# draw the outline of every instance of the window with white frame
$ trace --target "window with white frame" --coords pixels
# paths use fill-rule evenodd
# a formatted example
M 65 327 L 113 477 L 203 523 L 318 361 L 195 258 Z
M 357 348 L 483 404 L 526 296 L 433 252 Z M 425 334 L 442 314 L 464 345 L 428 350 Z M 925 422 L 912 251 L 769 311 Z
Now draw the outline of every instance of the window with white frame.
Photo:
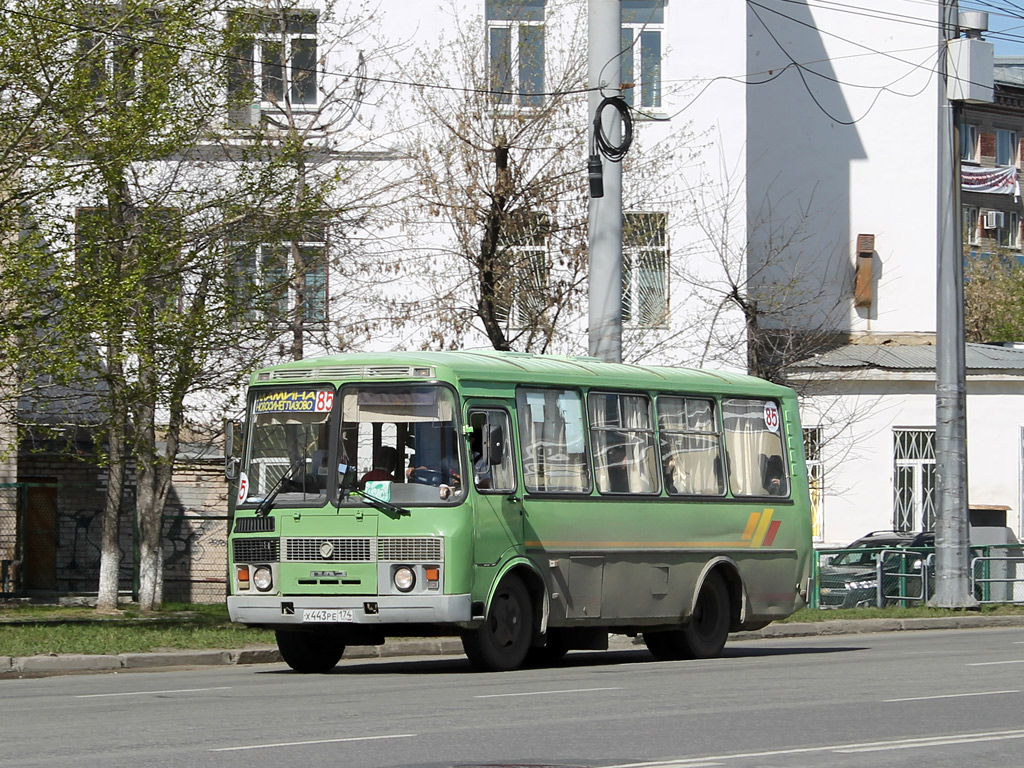
M 287 106 L 296 109 L 314 109 L 318 102 L 317 12 L 313 10 L 294 10 L 281 13 L 250 11 L 234 15 L 229 31 L 233 38 L 234 55 L 230 62 L 228 78 L 228 94 L 236 122 L 254 123 L 252 112 L 258 114 L 260 109 L 280 110 Z
M 485 0 L 485 11 L 488 41 L 488 68 L 493 99 L 499 104 L 512 104 L 514 96 L 520 106 L 541 106 L 544 100 L 545 74 L 545 29 L 544 24 L 546 0 Z
M 666 327 L 668 320 L 667 274 L 668 260 L 667 233 L 667 213 L 627 213 L 623 215 L 622 322 L 641 327 Z
M 936 491 L 935 428 L 923 429 L 919 428 L 905 429 L 894 428 L 893 515 L 893 530 L 904 531 L 931 530 L 934 525 L 935 515 Z
M 549 304 L 549 284 L 550 270 L 548 252 L 549 221 L 545 214 L 529 213 L 512 219 L 506 227 L 499 241 L 501 267 L 496 305 L 499 319 L 512 328 L 526 328 L 534 326 L 542 319 Z
M 977 125 L 968 123 L 965 123 L 960 126 L 960 159 L 969 162 L 975 162 L 977 158 L 978 138 L 979 134 Z
M 238 275 L 239 289 L 249 293 L 259 293 L 259 302 L 274 319 L 283 321 L 289 318 L 301 301 L 303 321 L 309 323 L 322 323 L 328 319 L 327 303 L 328 297 L 326 246 L 322 230 L 315 229 L 304 234 L 301 240 L 264 243 L 254 246 L 236 246 L 232 249 Z
M 996 129 L 996 165 L 1013 166 L 1017 165 L 1018 146 L 1017 135 L 1016 131 L 1004 129 Z
M 1016 212 L 1004 212 L 1002 218 L 1002 224 L 997 231 L 997 240 L 1000 246 L 1007 248 L 1015 249 L 1020 247 L 1020 215 Z
M 666 0 L 621 0 L 621 79 L 624 84 L 632 84 L 632 88 L 623 89 L 623 99 L 631 106 L 658 110 L 662 105 L 662 40 Z
M 159 12 L 153 8 L 125 9 L 114 3 L 95 3 L 91 10 L 91 23 L 78 29 L 76 64 L 78 71 L 86 76 L 86 85 L 99 101 L 124 101 L 134 97 L 147 85 L 144 78 L 145 60 L 155 46 L 151 45 L 163 22 Z
M 970 245 L 977 245 L 979 242 L 979 209 L 974 206 L 964 206 L 962 209 L 963 218 L 962 229 L 962 237 L 964 242 Z

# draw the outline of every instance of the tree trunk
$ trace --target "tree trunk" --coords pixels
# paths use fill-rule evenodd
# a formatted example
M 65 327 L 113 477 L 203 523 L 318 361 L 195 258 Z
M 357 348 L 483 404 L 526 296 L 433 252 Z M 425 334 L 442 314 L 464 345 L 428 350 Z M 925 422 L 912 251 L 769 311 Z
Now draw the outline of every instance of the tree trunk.
M 139 603 L 143 612 L 159 609 L 163 602 L 163 513 L 169 493 L 173 474 L 174 458 L 177 454 L 181 407 L 178 403 L 172 405 L 170 422 L 167 429 L 165 450 L 162 455 L 157 450 L 156 405 L 159 389 L 159 378 L 154 368 L 156 364 L 152 359 L 144 359 L 140 364 L 139 378 L 142 392 L 141 400 L 136 410 L 137 433 L 136 452 L 138 459 L 137 482 L 137 503 L 139 526 Z
M 100 568 L 98 589 L 97 610 L 103 612 L 117 611 L 118 603 L 120 555 L 119 538 L 119 521 L 124 487 L 125 461 L 124 441 L 120 422 L 115 418 L 110 425 L 108 437 L 107 482 L 106 494 L 101 526 Z

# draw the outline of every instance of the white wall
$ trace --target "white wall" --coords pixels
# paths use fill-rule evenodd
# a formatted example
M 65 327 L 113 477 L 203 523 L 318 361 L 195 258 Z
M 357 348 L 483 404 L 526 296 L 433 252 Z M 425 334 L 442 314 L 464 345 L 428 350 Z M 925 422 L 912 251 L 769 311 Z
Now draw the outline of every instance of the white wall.
M 815 396 L 803 405 L 802 418 L 806 427 L 824 423 L 826 440 L 830 440 L 824 450 L 826 493 L 824 512 L 824 543 L 844 545 L 869 531 L 891 529 L 893 521 L 893 428 L 935 428 L 934 380 L 909 381 L 833 382 L 831 386 L 841 393 Z M 1024 426 L 1024 380 L 980 380 L 972 378 L 968 383 L 967 405 L 969 504 L 1008 506 L 1007 524 L 1021 536 L 1021 430 Z
M 809 0 L 806 4 L 772 0 L 750 7 L 747 69 L 767 84 L 748 86 L 748 218 L 754 251 L 768 249 L 767 237 L 781 238 L 800 230 L 802 216 L 809 222 L 792 247 L 815 307 L 801 312 L 812 327 L 828 321 L 840 330 L 885 332 L 934 331 L 934 269 L 936 241 L 938 78 L 933 70 L 940 47 L 936 25 L 938 2 L 871 0 L 853 6 Z M 854 311 L 850 299 L 854 244 L 858 234 L 876 234 L 877 302 L 871 311 Z M 770 272 L 769 278 L 785 283 L 794 274 L 792 259 Z

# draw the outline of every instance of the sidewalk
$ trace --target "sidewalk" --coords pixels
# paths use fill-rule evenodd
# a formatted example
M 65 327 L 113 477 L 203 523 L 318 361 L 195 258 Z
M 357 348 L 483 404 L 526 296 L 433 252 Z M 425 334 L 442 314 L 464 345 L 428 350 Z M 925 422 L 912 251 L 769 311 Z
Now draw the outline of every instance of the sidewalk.
M 259 646 L 230 650 L 194 650 L 106 655 L 65 654 L 22 657 L 0 657 L 0 679 L 136 670 L 155 670 L 176 667 L 190 667 L 282 663 L 275 646 Z M 925 630 L 1024 627 L 1024 616 L 985 616 L 966 614 L 960 616 L 934 618 L 846 620 L 800 623 L 774 624 L 755 632 L 742 632 L 731 635 L 730 642 L 747 640 Z M 356 646 L 346 650 L 344 659 L 388 658 L 392 657 L 462 655 L 462 645 L 457 637 L 394 639 L 381 646 Z M 609 650 L 635 650 L 643 642 L 621 635 L 610 635 Z

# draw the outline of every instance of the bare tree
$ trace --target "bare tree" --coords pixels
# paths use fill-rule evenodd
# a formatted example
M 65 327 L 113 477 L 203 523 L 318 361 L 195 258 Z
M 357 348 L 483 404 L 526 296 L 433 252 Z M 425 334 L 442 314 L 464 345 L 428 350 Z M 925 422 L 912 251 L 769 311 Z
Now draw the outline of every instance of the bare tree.
M 581 45 L 566 46 L 554 55 L 548 45 L 546 71 L 516 86 L 506 78 L 513 65 L 492 50 L 489 58 L 482 18 L 466 18 L 453 3 L 448 9 L 451 33 L 432 48 L 419 50 L 402 73 L 405 80 L 434 85 L 413 90 L 410 109 L 395 118 L 410 125 L 406 159 L 415 191 L 409 202 L 405 224 L 411 236 L 430 244 L 402 267 L 416 281 L 407 301 L 399 298 L 391 308 L 400 326 L 406 318 L 431 329 L 421 343 L 441 347 L 461 345 L 474 330 L 496 349 L 547 351 L 568 340 L 557 338 L 579 318 L 584 295 L 586 203 L 584 148 L 585 138 L 584 51 Z M 571 39 L 585 40 L 580 4 L 561 6 Z M 519 66 L 529 69 L 530 50 L 523 47 Z M 439 228 L 445 234 L 432 241 Z

